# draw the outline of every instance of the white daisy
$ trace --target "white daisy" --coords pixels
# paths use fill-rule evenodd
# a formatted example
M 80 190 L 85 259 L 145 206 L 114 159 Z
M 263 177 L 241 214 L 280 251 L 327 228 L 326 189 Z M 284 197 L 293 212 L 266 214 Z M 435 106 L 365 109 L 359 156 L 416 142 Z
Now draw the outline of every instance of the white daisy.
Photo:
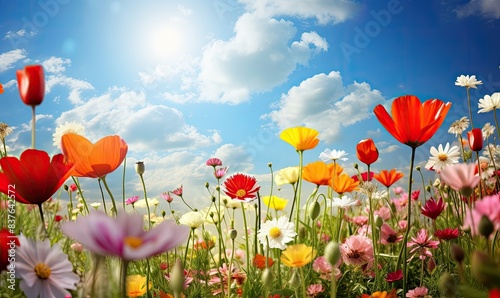
M 485 123 L 482 129 L 483 139 L 485 140 L 491 136 L 494 132 L 495 130 L 495 126 L 493 126 L 488 122 L 486 123 Z
M 53 145 L 59 148 L 61 148 L 61 139 L 64 134 L 68 134 L 71 133 L 84 136 L 85 127 L 81 124 L 77 122 L 71 121 L 73 122 L 66 122 L 63 124 L 58 126 L 53 134 Z
M 282 216 L 276 219 L 269 220 L 262 224 L 257 236 L 261 244 L 265 245 L 269 244 L 269 248 L 278 248 L 282 250 L 286 249 L 286 243 L 292 241 L 297 234 L 294 230 L 294 224 L 288 220 L 287 216 Z
M 357 201 L 351 198 L 346 196 L 342 196 L 341 198 L 333 197 L 330 204 L 331 207 L 336 207 L 344 209 L 348 208 L 348 207 L 357 205 Z
M 482 81 L 479 81 L 477 80 L 475 75 L 469 76 L 470 75 L 464 76 L 466 75 L 462 75 L 458 77 L 455 83 L 456 86 L 460 86 L 470 88 L 475 88 L 477 89 L 476 85 L 478 85 L 482 84 Z
M 425 166 L 426 169 L 432 169 L 436 171 L 439 171 L 445 167 L 453 164 L 458 162 L 460 155 L 459 148 L 456 146 L 452 146 L 450 149 L 450 144 L 446 143 L 445 147 L 443 148 L 442 144 L 439 145 L 437 150 L 434 146 L 431 147 L 430 152 L 432 156 L 429 158 L 428 162 Z
M 16 249 L 16 269 L 15 271 L 16 277 L 21 279 L 20 284 L 21 289 L 27 297 L 66 297 L 71 294 L 66 289 L 76 290 L 76 282 L 79 282 L 79 277 L 73 271 L 73 267 L 66 254 L 64 254 L 61 248 L 57 243 L 52 246 L 50 240 L 38 241 L 26 238 L 23 234 L 18 237 L 20 245 Z
M 448 132 L 454 134 L 456 138 L 457 136 L 461 134 L 468 128 L 469 124 L 469 119 L 465 116 L 455 121 L 451 124 L 449 129 Z
M 500 92 L 496 92 L 491 95 L 485 95 L 484 98 L 479 99 L 479 101 L 478 105 L 480 109 L 477 113 L 482 113 L 492 111 L 492 110 L 500 108 Z
M 321 153 L 320 153 L 319 157 L 323 162 L 340 160 L 345 161 L 349 160 L 345 157 L 347 154 L 345 151 L 341 150 L 337 150 L 335 149 L 331 150 L 327 148 Z

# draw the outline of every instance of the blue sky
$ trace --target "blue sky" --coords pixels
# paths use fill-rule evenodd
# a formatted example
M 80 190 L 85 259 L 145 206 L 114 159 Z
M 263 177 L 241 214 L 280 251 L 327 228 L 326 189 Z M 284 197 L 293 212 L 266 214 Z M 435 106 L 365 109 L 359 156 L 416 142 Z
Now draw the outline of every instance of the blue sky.
M 52 133 L 58 125 L 68 121 L 78 121 L 86 127 L 86 136 L 94 142 L 106 135 L 119 134 L 129 145 L 127 176 L 127 196 L 143 195 L 138 177 L 133 170 L 134 161 L 143 160 L 146 165 L 145 179 L 151 198 L 184 184 L 186 198 L 202 208 L 208 201 L 204 183 L 214 181 L 204 162 L 210 157 L 220 157 L 231 172 L 244 172 L 257 176 L 265 195 L 269 190 L 269 161 L 275 170 L 298 164 L 298 158 L 293 148 L 279 139 L 279 132 L 288 127 L 305 125 L 319 130 L 321 142 L 316 149 L 306 152 L 305 163 L 315 161 L 325 148 L 348 151 L 349 160 L 342 165 L 351 173 L 356 162 L 355 146 L 361 139 L 372 137 L 382 153 L 373 170 L 397 167 L 407 175 L 409 148 L 397 143 L 379 124 L 372 111 L 377 104 L 390 104 L 391 99 L 401 95 L 414 94 L 422 100 L 436 98 L 454 103 L 442 128 L 435 138 L 418 150 L 417 161 L 422 167 L 427 161 L 430 146 L 455 139 L 447 131 L 450 123 L 467 114 L 465 89 L 454 85 L 457 75 L 475 75 L 485 83 L 471 93 L 473 103 L 484 96 L 500 90 L 499 54 L 500 4 L 493 0 L 391 1 L 297 0 L 87 1 L 63 0 L 13 1 L 2 0 L 0 15 L 0 80 L 6 91 L 0 97 L 0 121 L 16 128 L 7 141 L 12 154 L 18 154 L 30 146 L 30 110 L 20 102 L 14 72 L 27 64 L 42 63 L 46 70 L 47 90 L 44 102 L 38 109 L 38 148 L 54 154 L 59 150 L 52 145 Z M 91 200 L 99 201 L 95 181 L 84 181 Z M 121 170 L 109 175 L 112 186 L 117 192 L 121 186 Z M 492 119 L 475 114 L 474 123 L 479 126 Z

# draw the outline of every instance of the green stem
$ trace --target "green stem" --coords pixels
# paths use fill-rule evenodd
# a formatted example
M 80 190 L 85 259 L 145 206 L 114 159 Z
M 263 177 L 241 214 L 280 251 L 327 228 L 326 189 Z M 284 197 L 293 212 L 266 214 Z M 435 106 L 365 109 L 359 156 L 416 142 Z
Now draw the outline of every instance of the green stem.
M 145 183 L 142 174 L 139 174 L 140 178 L 143 189 L 144 195 L 145 200 L 148 214 L 148 224 L 150 231 L 152 227 L 151 219 L 151 216 L 149 204 L 147 194 Z
M 470 102 L 470 93 L 469 89 L 471 88 L 467 87 L 466 88 L 467 96 L 469 111 L 471 127 L 471 129 L 474 129 L 473 121 L 472 116 L 472 110 Z
M 125 260 L 122 260 L 121 275 L 121 293 L 120 297 L 126 297 L 127 295 L 126 289 L 127 271 L 129 262 Z M 148 286 L 147 284 L 146 287 Z
M 106 181 L 106 176 L 101 177 L 101 181 L 102 180 L 105 187 L 112 201 L 113 207 L 115 214 L 117 214 L 117 209 L 114 197 L 111 191 L 108 186 L 107 182 Z
M 81 189 L 79 181 L 73 176 L 71 176 L 73 181 L 77 187 L 78 192 L 80 196 L 82 199 L 85 209 L 88 215 L 89 212 L 89 209 L 87 205 L 86 201 L 83 195 L 83 193 Z
M 106 204 L 106 203 L 104 195 L 101 184 L 101 180 L 100 177 L 98 180 L 98 184 L 100 189 L 102 201 L 103 203 L 103 207 L 106 214 L 107 216 L 108 214 Z
M 243 215 L 244 225 L 245 244 L 246 245 L 245 249 L 246 253 L 246 260 L 247 260 L 246 264 L 247 270 L 247 274 L 250 274 L 250 251 L 248 237 L 248 227 L 247 223 L 246 214 L 243 202 L 241 202 L 241 206 Z
M 481 199 L 483 195 L 482 190 L 482 181 L 483 179 L 481 177 L 481 166 L 479 157 L 479 153 L 480 152 L 476 151 L 476 157 L 478 165 L 478 175 L 480 178 L 478 185 L 479 187 L 479 196 Z
M 297 207 L 295 222 L 295 227 L 296 232 L 297 236 L 299 233 L 300 213 L 301 187 L 302 189 L 302 179 L 303 159 L 303 151 L 298 151 L 299 155 L 299 171 L 298 176 L 297 197 L 296 199 Z
M 126 165 L 126 159 L 125 157 L 123 167 L 122 184 L 122 202 L 123 210 L 125 210 L 125 202 L 126 198 L 125 193 L 125 183 Z

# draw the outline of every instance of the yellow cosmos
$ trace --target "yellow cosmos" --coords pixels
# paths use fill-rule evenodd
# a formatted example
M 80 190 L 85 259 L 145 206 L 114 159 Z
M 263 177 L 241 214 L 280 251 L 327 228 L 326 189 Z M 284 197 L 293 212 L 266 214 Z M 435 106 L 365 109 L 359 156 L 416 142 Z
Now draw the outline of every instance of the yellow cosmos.
M 139 297 L 145 295 L 147 291 L 146 286 L 147 277 L 140 275 L 129 275 L 131 276 L 127 276 L 126 283 L 126 287 L 127 297 Z M 149 282 L 149 288 L 151 288 L 153 283 Z
M 288 128 L 282 131 L 280 135 L 280 138 L 294 147 L 298 151 L 302 151 L 312 149 L 316 147 L 320 140 L 316 137 L 320 134 L 317 130 L 305 127 L 294 127 L 292 128 Z
M 267 207 L 277 210 L 277 211 L 284 210 L 289 200 L 275 196 L 264 196 L 263 195 L 262 200 Z
M 281 262 L 285 265 L 289 267 L 295 268 L 299 268 L 304 266 L 311 262 L 316 256 L 316 252 L 313 247 L 302 244 L 296 244 L 294 245 L 290 245 L 282 252 L 281 257 Z

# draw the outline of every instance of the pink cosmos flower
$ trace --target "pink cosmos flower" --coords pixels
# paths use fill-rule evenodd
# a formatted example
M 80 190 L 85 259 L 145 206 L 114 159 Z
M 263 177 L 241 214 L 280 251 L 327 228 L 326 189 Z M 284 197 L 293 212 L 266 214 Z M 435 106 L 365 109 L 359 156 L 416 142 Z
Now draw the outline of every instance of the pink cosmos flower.
M 336 279 L 338 280 L 342 275 L 341 271 L 338 269 L 342 263 L 342 259 L 340 257 L 337 263 L 333 266 L 328 262 L 324 256 L 318 256 L 313 262 L 312 267 L 314 271 L 320 274 L 320 278 L 326 280 L 330 281 L 331 280 L 331 276 L 332 272 L 334 274 Z
M 181 185 L 180 187 L 170 192 L 173 193 L 175 195 L 180 196 L 178 197 L 182 197 L 183 193 L 183 186 Z
M 352 218 L 352 222 L 358 226 L 363 226 L 367 224 L 368 222 L 368 218 L 367 216 L 359 215 L 361 216 L 356 216 Z
M 148 231 L 143 230 L 144 223 L 142 215 L 136 213 L 130 214 L 123 212 L 119 212 L 116 218 L 110 217 L 99 211 L 92 211 L 88 216 L 82 217 L 78 217 L 76 221 L 72 222 L 66 222 L 61 225 L 62 232 L 82 244 L 88 250 L 101 255 L 111 255 L 120 257 L 124 260 L 131 261 L 143 259 L 165 252 L 177 246 L 187 239 L 189 232 L 189 227 L 185 226 L 179 226 L 172 222 L 164 221 Z
M 216 179 L 221 179 L 227 172 L 229 167 L 225 167 L 221 168 L 217 168 L 214 172 L 214 175 Z
M 386 277 L 386 281 L 389 283 L 397 281 L 402 279 L 403 277 L 403 271 L 400 269 L 396 270 L 398 271 L 393 272 L 389 272 Z
M 136 195 L 138 196 L 129 197 L 131 198 L 126 199 L 125 204 L 128 205 L 135 204 L 140 197 L 141 196 Z
M 461 192 L 464 194 L 471 194 L 474 188 L 480 181 L 480 177 L 476 173 L 476 166 L 474 163 L 468 164 L 460 163 L 452 166 L 445 167 L 440 173 L 441 181 L 448 185 L 453 189 Z
M 445 207 L 445 203 L 441 197 L 437 202 L 434 198 L 430 198 L 429 200 L 425 202 L 425 204 L 421 209 L 421 214 L 425 216 L 434 220 L 441 214 Z
M 391 228 L 387 223 L 384 223 L 381 228 L 380 233 L 381 231 L 380 238 L 380 242 L 385 245 L 389 244 L 393 244 L 399 242 L 403 239 L 403 235 L 398 235 L 398 233 Z
M 424 298 L 428 293 L 428 289 L 425 287 L 418 287 L 412 290 L 409 290 L 407 294 L 406 295 L 407 298 Z
M 228 279 L 230 275 L 232 280 L 236 285 L 236 287 L 241 287 L 246 279 L 246 274 L 238 269 L 234 264 L 230 270 L 225 262 L 219 269 L 214 268 L 209 271 L 210 279 L 208 282 L 209 285 L 215 285 L 215 286 L 212 292 L 214 296 L 221 294 L 226 294 L 228 290 Z M 224 293 L 222 293 L 221 282 L 224 289 Z
M 206 165 L 209 166 L 215 167 L 218 166 L 222 166 L 223 163 L 222 162 L 219 158 L 217 158 L 213 157 L 215 158 L 210 158 L 206 161 Z
M 173 197 L 170 194 L 170 192 L 164 192 L 160 195 L 169 203 L 171 203 L 173 201 Z
M 325 291 L 325 290 L 322 284 L 312 284 L 308 286 L 306 291 L 307 293 L 307 297 L 316 297 Z
M 494 227 L 494 230 L 500 230 L 500 194 L 495 194 L 493 195 L 487 196 L 482 199 L 475 202 L 474 210 L 467 209 L 464 219 L 464 228 L 470 228 L 473 235 L 479 235 L 478 227 L 482 216 L 485 215 L 490 220 Z
M 187 289 L 194 279 L 192 276 L 191 272 L 185 269 L 183 270 L 184 278 L 183 287 L 185 291 Z M 165 279 L 169 282 L 171 281 L 171 278 L 170 273 L 168 273 L 164 275 Z
M 374 255 L 372 241 L 368 237 L 360 235 L 353 235 L 348 237 L 342 245 L 341 243 L 340 249 L 343 261 L 347 264 L 357 266 L 365 265 L 374 261 Z
M 434 249 L 438 247 L 440 241 L 432 240 L 432 236 L 428 235 L 427 230 L 423 228 L 417 233 L 416 237 L 412 237 L 411 240 L 407 244 L 408 247 L 411 247 L 410 254 L 419 254 L 419 259 L 424 259 L 427 257 L 432 257 L 432 253 L 428 249 Z
M 374 212 L 374 214 L 379 216 L 379 217 L 385 221 L 389 220 L 391 217 L 391 212 L 390 208 L 386 207 L 387 206 L 383 206 Z

